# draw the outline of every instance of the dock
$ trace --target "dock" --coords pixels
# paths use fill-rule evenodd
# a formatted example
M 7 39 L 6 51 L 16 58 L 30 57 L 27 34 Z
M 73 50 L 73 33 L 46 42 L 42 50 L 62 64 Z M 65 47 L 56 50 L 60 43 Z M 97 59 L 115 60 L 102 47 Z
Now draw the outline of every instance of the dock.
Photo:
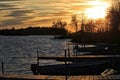
M 0 76 L 0 80 L 119 80 L 120 79 L 120 75 L 112 75 L 108 76 L 94 75 L 89 75 L 75 76 L 67 76 L 67 78 L 64 76 L 56 76 L 42 75 L 35 75 L 21 74 L 1 74 Z
M 64 58 L 76 59 L 76 58 L 79 59 L 85 58 L 83 59 L 88 58 L 95 58 L 93 59 L 100 58 L 120 58 L 120 55 L 81 55 L 79 56 L 72 56 L 68 57 L 62 56 L 46 56 L 38 57 L 38 59 L 66 59 Z
M 38 60 L 44 59 L 45 60 L 51 60 L 64 61 L 72 61 L 76 60 L 80 61 L 85 60 L 120 60 L 120 55 L 81 55 L 79 56 L 65 56 L 67 57 L 63 56 L 46 56 L 38 57 Z

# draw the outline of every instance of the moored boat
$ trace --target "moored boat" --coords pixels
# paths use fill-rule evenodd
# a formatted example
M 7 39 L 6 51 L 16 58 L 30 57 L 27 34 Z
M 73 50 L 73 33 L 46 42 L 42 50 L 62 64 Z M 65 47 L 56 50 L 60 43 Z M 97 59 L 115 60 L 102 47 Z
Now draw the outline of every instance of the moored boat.
M 75 63 L 67 64 L 58 64 L 54 65 L 40 66 L 36 65 L 38 64 L 33 64 L 31 65 L 31 69 L 34 74 L 47 75 L 67 75 L 65 74 L 70 75 L 95 75 L 99 74 L 105 70 L 105 69 L 110 67 L 110 62 L 108 61 L 93 61 L 95 62 L 90 62 L 92 63 L 88 62 Z

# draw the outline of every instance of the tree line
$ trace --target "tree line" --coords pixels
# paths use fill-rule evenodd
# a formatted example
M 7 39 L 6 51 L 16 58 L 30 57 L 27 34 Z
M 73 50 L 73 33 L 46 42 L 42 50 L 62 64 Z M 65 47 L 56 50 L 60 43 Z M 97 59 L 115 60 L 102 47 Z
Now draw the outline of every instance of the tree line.
M 34 27 L 30 26 L 32 27 L 18 29 L 13 28 L 11 29 L 4 29 L 0 30 L 0 35 L 12 35 L 10 36 L 14 35 L 12 36 L 17 35 L 57 35 L 68 34 L 68 31 L 66 29 L 62 28 L 46 27 Z

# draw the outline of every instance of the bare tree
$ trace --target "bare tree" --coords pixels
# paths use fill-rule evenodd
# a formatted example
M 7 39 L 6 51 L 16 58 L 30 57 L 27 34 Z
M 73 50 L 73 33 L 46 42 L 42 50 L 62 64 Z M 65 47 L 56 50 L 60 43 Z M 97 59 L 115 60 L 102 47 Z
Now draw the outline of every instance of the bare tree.
M 52 27 L 55 28 L 63 28 L 64 29 L 67 24 L 65 21 L 61 21 L 61 19 L 56 20 L 58 21 L 54 21 Z
M 75 26 L 75 31 L 77 36 L 78 28 L 78 24 L 77 15 L 73 15 L 72 17 L 72 21 L 71 19 L 73 25 Z
M 84 28 L 85 32 L 97 32 L 95 31 L 96 27 L 96 24 L 94 20 L 92 19 L 88 20 L 88 21 L 85 25 L 84 23 Z
M 53 32 L 56 34 L 55 37 L 61 37 L 66 36 L 68 32 L 65 28 L 65 26 L 68 24 L 66 22 L 61 20 L 62 19 L 57 19 L 59 20 L 54 21 L 52 26 L 53 28 Z

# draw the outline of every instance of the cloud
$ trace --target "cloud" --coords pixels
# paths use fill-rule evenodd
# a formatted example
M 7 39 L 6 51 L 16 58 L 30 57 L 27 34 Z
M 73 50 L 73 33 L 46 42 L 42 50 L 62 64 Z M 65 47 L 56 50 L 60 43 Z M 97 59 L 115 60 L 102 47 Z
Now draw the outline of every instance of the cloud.
M 68 9 L 71 10 L 75 10 L 82 11 L 86 9 L 87 8 L 93 7 L 90 5 L 74 5 L 76 6 L 72 6 Z
M 18 10 L 22 8 L 13 8 L 15 7 L 12 8 L 8 7 L 10 8 L 4 8 L 0 9 L 0 10 L 5 11 L 6 10 L 10 11 L 13 10 Z
M 71 15 L 71 13 L 66 11 L 61 11 L 63 12 L 57 12 L 50 15 L 54 16 L 67 16 Z
M 7 2 L 3 3 L 0 2 L 0 7 L 1 11 L 5 11 L 3 12 L 7 11 L 11 12 L 13 10 L 17 10 L 21 9 L 18 5 L 14 3 L 15 4 Z
M 24 3 L 22 1 L 24 0 L 0 0 L 0 7 L 1 13 L 0 14 L 2 18 L 1 23 L 0 21 L 0 26 L 5 27 L 10 26 L 21 25 L 26 24 L 25 21 L 30 19 L 35 17 L 33 16 L 35 15 L 32 16 L 33 13 L 34 15 L 34 11 L 27 8 L 22 4 L 20 3 Z M 18 1 L 20 2 L 17 2 Z
M 35 22 L 46 22 L 50 21 L 50 22 L 55 20 L 56 19 L 58 18 L 48 18 L 50 19 L 45 19 L 34 21 Z
M 0 0 L 0 2 L 11 1 L 23 1 L 21 0 Z
M 55 18 L 51 18 L 43 19 L 30 22 L 33 24 L 31 25 L 43 26 L 49 26 L 47 25 L 51 26 L 53 22 L 54 21 L 58 19 L 59 18 L 57 18 L 53 17 Z
M 91 1 L 95 1 L 93 0 L 0 0 L 0 11 L 1 11 L 0 15 L 2 18 L 1 23 L 0 21 L 0 26 L 7 26 L 22 25 L 26 25 L 26 27 L 33 24 L 33 25 L 42 24 L 51 24 L 52 22 L 53 21 L 59 18 L 66 19 L 70 20 L 71 15 L 75 13 L 76 12 L 84 11 L 87 8 L 93 7 L 88 3 Z M 100 0 L 103 1 L 110 1 L 108 0 Z
M 21 25 L 21 24 L 26 24 L 25 21 L 35 17 L 34 16 L 31 16 L 29 14 L 32 14 L 33 13 L 33 10 L 17 10 L 17 11 L 12 11 L 10 14 L 7 15 L 4 15 L 4 18 L 6 18 L 6 20 L 1 21 L 1 25 L 0 26 L 14 26 L 14 25 Z M 10 17 L 11 19 L 9 19 L 8 17 Z M 7 18 L 8 18 L 8 19 Z
M 0 8 L 12 7 L 15 7 L 15 5 L 11 5 L 7 4 L 3 3 L 5 4 L 1 3 L 0 4 Z
M 4 26 L 2 27 L 7 26 L 11 26 L 24 24 L 25 21 L 30 19 L 34 17 L 21 17 L 19 18 L 13 18 L 1 21 L 1 22 L 0 26 Z
M 16 17 L 27 16 L 27 14 L 33 13 L 33 10 L 19 10 L 15 11 L 11 11 L 13 12 L 11 13 L 10 14 L 5 16 L 6 17 Z

